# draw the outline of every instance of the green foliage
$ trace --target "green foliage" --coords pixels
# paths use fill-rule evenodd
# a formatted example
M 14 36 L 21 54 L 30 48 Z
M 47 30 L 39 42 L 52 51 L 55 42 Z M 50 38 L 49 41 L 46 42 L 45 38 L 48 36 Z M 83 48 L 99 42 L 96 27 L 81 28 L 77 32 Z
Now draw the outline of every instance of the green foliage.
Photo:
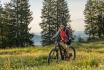
M 84 13 L 85 15 L 86 31 L 85 29 L 86 34 L 88 34 L 90 38 L 104 38 L 104 1 L 102 0 L 88 0 L 86 5 L 84 6 L 86 6 L 85 9 Z
M 2 17 L 3 9 L 1 3 L 0 5 L 0 48 L 2 45 L 2 37 L 3 39 L 2 32 L 2 27 L 3 29 L 2 24 Z
M 90 66 L 93 67 L 98 67 L 99 65 L 99 60 L 94 59 L 90 62 Z
M 68 8 L 67 3 L 65 0 L 44 0 L 43 3 L 42 16 L 41 15 L 42 20 L 42 24 L 41 22 L 40 25 L 43 31 L 41 33 L 42 37 L 42 41 L 43 45 L 47 45 L 52 43 L 51 39 L 52 37 L 57 31 L 60 25 L 62 24 L 66 26 L 69 22 L 70 21 L 70 17 Z
M 29 32 L 31 28 L 28 27 L 28 26 L 30 23 L 32 19 L 32 14 L 30 10 L 29 0 L 21 0 L 23 1 L 19 0 L 11 0 L 10 3 L 6 3 L 4 6 L 3 10 L 2 15 L 0 18 L 2 18 L 2 22 L 1 26 L 2 26 L 1 28 L 3 29 L 0 29 L 1 33 L 0 34 L 0 42 L 2 42 L 2 44 L 1 48 L 12 47 L 22 47 L 30 45 L 34 44 L 33 43 L 31 40 L 33 36 L 33 35 L 29 33 Z
M 16 22 L 16 26 L 17 24 L 16 29 L 16 34 L 15 32 L 16 36 L 16 46 L 27 46 L 32 44 L 31 37 L 32 39 L 33 35 L 29 33 L 30 29 L 29 27 L 28 29 L 28 26 L 30 23 L 32 19 L 32 13 L 30 11 L 29 6 L 30 8 L 29 1 L 30 0 L 22 0 L 24 1 L 18 0 L 12 0 L 11 4 L 14 5 L 12 7 L 17 11 L 14 12 L 16 16 L 15 15 Z

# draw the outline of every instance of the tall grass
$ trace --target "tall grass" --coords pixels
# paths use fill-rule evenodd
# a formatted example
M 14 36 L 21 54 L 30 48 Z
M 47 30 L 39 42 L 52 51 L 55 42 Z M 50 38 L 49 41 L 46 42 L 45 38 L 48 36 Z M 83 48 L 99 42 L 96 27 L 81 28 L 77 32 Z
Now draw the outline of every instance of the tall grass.
M 49 65 L 47 63 L 47 58 L 48 54 L 52 47 L 49 47 L 51 46 L 41 48 L 41 47 L 36 48 L 36 47 L 25 48 L 21 48 L 7 49 L 0 49 L 0 70 L 104 70 L 104 43 L 102 40 L 101 42 L 85 43 L 77 43 L 72 45 L 76 48 L 77 54 L 76 60 L 72 61 L 61 61 L 58 63 L 56 63 L 54 62 Z

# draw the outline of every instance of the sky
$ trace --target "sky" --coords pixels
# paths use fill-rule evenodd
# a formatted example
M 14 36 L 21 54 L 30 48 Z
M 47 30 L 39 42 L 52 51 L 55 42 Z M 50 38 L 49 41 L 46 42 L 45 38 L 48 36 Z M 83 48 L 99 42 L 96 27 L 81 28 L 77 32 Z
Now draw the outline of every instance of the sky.
M 86 1 L 88 0 L 66 0 L 68 3 L 68 7 L 70 12 L 69 12 L 71 16 L 71 23 L 70 21 L 71 26 L 74 31 L 84 31 L 85 27 L 83 26 L 85 26 L 84 19 L 83 10 L 84 12 Z M 29 26 L 30 28 L 31 26 L 31 31 L 29 32 L 34 33 L 40 33 L 42 29 L 40 28 L 39 23 L 41 23 L 41 17 L 40 19 L 41 15 L 41 12 L 43 0 L 30 0 L 29 3 L 31 6 L 30 8 L 33 13 L 32 17 L 33 15 L 33 20 Z M 3 5 L 6 1 L 7 2 L 11 0 L 0 0 Z

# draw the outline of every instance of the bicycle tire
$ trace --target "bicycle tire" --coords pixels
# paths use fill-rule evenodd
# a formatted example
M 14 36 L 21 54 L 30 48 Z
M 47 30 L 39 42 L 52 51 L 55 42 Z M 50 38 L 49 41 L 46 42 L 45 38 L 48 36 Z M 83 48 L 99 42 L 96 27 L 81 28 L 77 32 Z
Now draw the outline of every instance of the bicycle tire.
M 50 64 L 51 60 L 55 59 L 56 60 L 58 61 L 58 52 L 57 54 L 58 50 L 55 48 L 53 48 L 50 52 L 48 56 L 48 64 Z M 53 56 L 56 56 L 54 59 Z
M 76 57 L 76 51 L 74 47 L 68 47 L 68 52 L 70 52 L 70 54 L 72 54 L 70 58 L 73 60 L 75 60 Z M 71 50 L 72 52 L 70 52 Z M 70 50 L 69 50 L 70 49 Z M 69 54 L 69 53 L 68 54 Z

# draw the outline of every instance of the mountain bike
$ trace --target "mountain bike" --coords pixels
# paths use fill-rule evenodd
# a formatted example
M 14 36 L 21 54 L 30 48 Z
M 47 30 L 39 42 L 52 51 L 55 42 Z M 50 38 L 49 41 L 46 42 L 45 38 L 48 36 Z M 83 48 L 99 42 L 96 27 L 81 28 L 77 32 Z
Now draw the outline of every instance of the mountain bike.
M 64 47 L 60 44 L 56 45 L 54 45 L 54 48 L 52 48 L 48 56 L 48 64 L 50 64 L 50 63 L 55 61 L 58 62 L 60 61 L 58 60 L 75 60 L 76 56 L 76 51 L 74 47 L 70 44 L 71 45 L 66 44 L 66 48 L 62 48 Z

